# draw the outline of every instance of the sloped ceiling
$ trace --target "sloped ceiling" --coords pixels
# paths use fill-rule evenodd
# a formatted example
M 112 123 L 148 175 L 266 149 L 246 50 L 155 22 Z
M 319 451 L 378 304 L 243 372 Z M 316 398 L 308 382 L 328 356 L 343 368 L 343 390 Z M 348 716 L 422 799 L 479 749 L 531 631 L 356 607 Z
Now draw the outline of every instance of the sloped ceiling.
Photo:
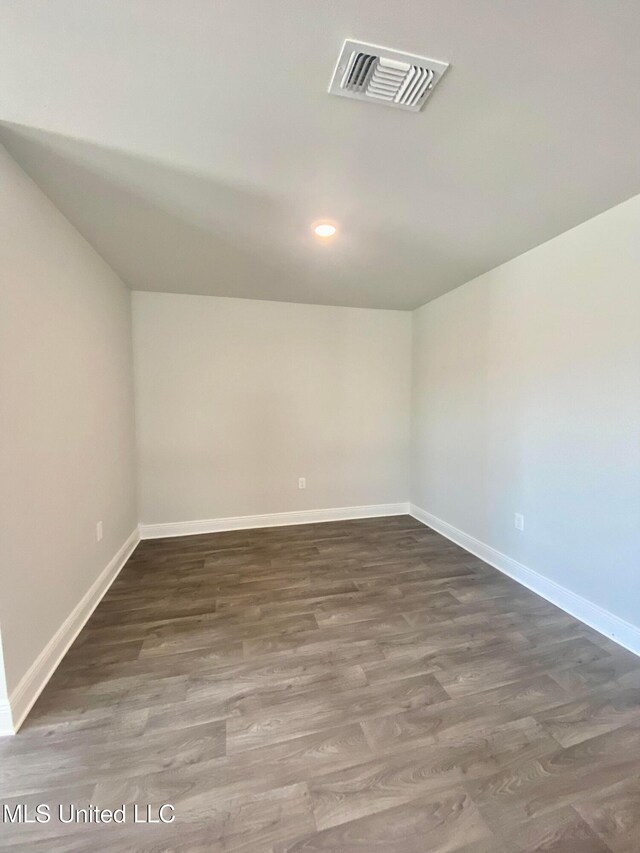
M 0 140 L 131 288 L 317 303 L 411 309 L 640 192 L 640 2 L 632 0 L 254 0 L 2 0 L 0 16 Z M 449 61 L 452 65 L 422 113 L 414 114 L 329 96 L 326 91 L 339 47 L 347 36 Z M 325 217 L 339 222 L 339 235 L 327 244 L 312 236 L 310 223 Z

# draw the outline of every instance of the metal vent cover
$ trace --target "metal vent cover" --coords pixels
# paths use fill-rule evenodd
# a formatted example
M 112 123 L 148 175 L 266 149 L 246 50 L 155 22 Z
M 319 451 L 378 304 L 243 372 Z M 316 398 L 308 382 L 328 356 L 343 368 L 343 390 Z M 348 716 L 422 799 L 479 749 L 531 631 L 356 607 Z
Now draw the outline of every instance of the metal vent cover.
M 416 112 L 420 110 L 447 68 L 447 63 L 348 39 L 343 44 L 329 87 L 330 94 L 378 103 Z

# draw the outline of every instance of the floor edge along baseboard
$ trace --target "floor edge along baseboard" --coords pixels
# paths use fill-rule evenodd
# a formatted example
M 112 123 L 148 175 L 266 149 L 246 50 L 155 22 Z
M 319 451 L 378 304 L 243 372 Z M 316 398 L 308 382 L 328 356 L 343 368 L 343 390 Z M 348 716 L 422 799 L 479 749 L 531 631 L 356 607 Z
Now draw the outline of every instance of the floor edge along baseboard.
M 379 517 L 408 514 L 582 622 L 636 655 L 640 655 L 640 629 L 619 617 L 471 536 L 415 505 L 407 503 L 388 504 L 301 511 L 159 524 L 141 524 L 129 536 L 25 674 L 9 697 L 9 702 L 0 702 L 0 736 L 16 733 L 62 659 L 124 566 L 140 540 L 237 530 Z
M 24 675 L 9 697 L 9 727 L 3 717 L 4 707 L 0 705 L 0 734 L 16 734 L 34 704 L 68 650 L 124 566 L 140 540 L 137 527 L 128 537 L 63 623 Z
M 139 527 L 141 540 L 149 539 L 184 536 L 247 529 L 305 524 L 409 514 L 409 502 L 296 511 L 234 517 L 163 523 L 141 523 Z
M 565 587 L 535 571 L 417 506 L 411 503 L 409 512 L 414 518 L 442 535 L 572 616 L 629 651 L 640 656 L 640 629 L 623 619 Z

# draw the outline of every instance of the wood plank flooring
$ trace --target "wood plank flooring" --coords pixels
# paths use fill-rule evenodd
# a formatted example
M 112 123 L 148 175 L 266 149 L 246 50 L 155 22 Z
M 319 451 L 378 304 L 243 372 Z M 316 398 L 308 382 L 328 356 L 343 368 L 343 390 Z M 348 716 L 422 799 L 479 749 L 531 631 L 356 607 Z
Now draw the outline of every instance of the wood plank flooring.
M 0 824 L 0 850 L 9 852 L 168 851 L 237 853 L 370 852 L 389 853 L 637 853 L 640 849 L 640 661 L 408 516 L 157 540 L 141 543 L 44 691 L 18 736 L 0 740 L 0 800 L 5 804 L 52 805 L 52 820 L 45 824 Z M 170 824 L 69 824 L 58 821 L 57 804 L 110 808 L 172 804 L 177 818 Z

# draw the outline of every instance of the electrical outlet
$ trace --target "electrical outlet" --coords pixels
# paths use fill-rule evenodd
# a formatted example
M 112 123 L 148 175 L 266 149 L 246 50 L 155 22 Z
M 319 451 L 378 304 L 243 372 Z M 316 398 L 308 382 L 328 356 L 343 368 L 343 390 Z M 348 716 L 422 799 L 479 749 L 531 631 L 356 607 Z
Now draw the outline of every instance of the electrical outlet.
M 516 529 L 520 531 L 524 531 L 524 516 L 519 513 L 515 513 L 514 518 L 514 525 Z
M 103 536 L 103 523 L 104 522 L 100 521 L 96 524 L 96 541 L 99 542 L 102 540 Z
M 302 477 L 301 476 L 298 480 L 298 488 L 302 490 L 302 489 L 306 489 L 306 478 Z

